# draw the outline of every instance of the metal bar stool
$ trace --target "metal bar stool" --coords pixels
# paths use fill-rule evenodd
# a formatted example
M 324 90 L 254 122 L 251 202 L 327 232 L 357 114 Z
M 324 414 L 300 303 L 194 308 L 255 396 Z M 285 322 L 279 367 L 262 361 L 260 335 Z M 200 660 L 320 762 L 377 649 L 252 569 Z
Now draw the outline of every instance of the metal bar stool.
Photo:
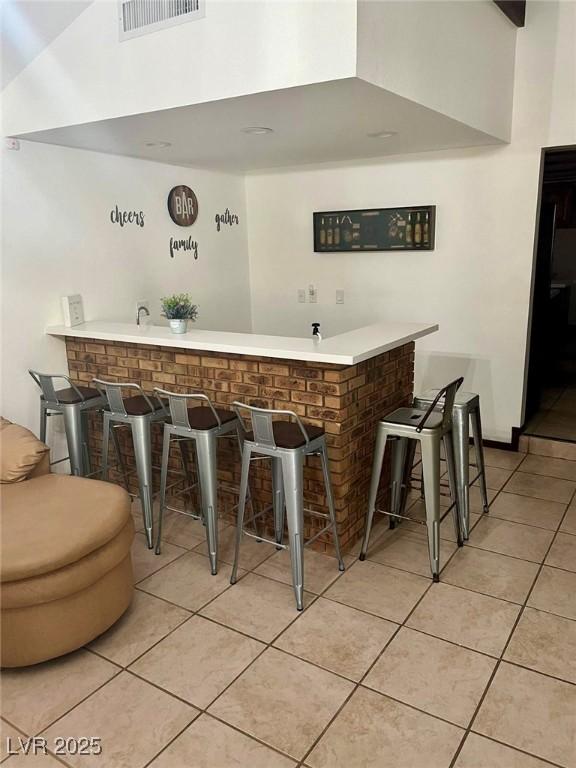
M 69 456 L 50 463 L 53 465 L 68 460 L 70 461 L 71 474 L 79 476 L 88 476 L 91 472 L 91 466 L 88 442 L 89 432 L 88 411 L 103 410 L 106 400 L 96 388 L 75 385 L 68 376 L 61 374 L 47 374 L 29 369 L 29 373 L 41 390 L 40 405 L 40 440 L 46 443 L 47 417 L 54 415 L 62 415 L 63 419 Z M 55 389 L 55 383 L 58 379 L 68 383 L 67 388 Z
M 453 408 L 453 435 L 455 456 L 457 489 L 459 497 L 462 533 L 465 540 L 469 539 L 469 521 L 470 517 L 469 502 L 469 487 L 478 480 L 482 501 L 483 512 L 488 514 L 488 502 L 482 436 L 479 394 L 458 391 L 455 398 Z M 415 398 L 414 403 L 415 408 L 424 409 L 428 408 L 438 393 L 438 389 L 430 389 Z M 473 466 L 478 470 L 476 475 L 470 480 L 469 463 L 469 448 L 470 426 L 471 424 L 476 461 Z
M 394 438 L 394 450 L 392 476 L 391 512 L 380 511 L 390 516 L 392 521 L 410 518 L 403 514 L 408 485 L 406 479 L 411 470 L 416 442 L 420 442 L 422 455 L 428 544 L 432 575 L 435 582 L 439 581 L 440 563 L 440 524 L 448 512 L 453 511 L 455 528 L 458 545 L 463 546 L 455 472 L 455 462 L 452 431 L 453 406 L 456 393 L 464 378 L 459 378 L 440 390 L 427 410 L 412 408 L 400 408 L 387 415 L 378 425 L 365 531 L 359 560 L 365 560 L 377 498 L 387 438 Z M 440 447 L 443 442 L 453 502 L 444 515 L 440 517 Z
M 192 393 L 180 394 L 156 388 L 155 392 L 158 397 L 167 396 L 172 423 L 165 423 L 164 430 L 161 476 L 160 505 L 156 549 L 156 554 L 160 554 L 163 515 L 166 509 L 198 519 L 202 518 L 206 527 L 206 534 L 211 571 L 213 575 L 217 575 L 218 553 L 217 448 L 216 440 L 220 437 L 236 437 L 241 453 L 243 426 L 236 412 L 230 410 L 214 407 L 208 396 L 202 393 Z M 187 441 L 193 441 L 196 451 L 198 474 L 202 503 L 202 515 L 198 516 L 167 505 L 166 496 L 169 454 L 172 441 L 179 442 L 185 469 L 189 466 L 186 448 Z M 206 404 L 189 408 L 189 401 L 199 401 Z M 190 473 L 188 468 L 186 474 L 190 479 Z M 226 485 L 221 484 L 221 488 L 228 489 Z M 236 493 L 238 489 L 229 489 Z
M 323 429 L 309 425 L 305 426 L 293 411 L 262 409 L 235 401 L 234 406 L 240 418 L 240 409 L 250 411 L 252 430 L 245 435 L 242 456 L 242 466 L 235 555 L 230 584 L 236 583 L 241 537 L 246 535 L 290 551 L 293 585 L 298 611 L 303 609 L 304 564 L 303 560 L 304 540 L 304 511 L 328 521 L 326 525 L 305 543 L 308 545 L 331 528 L 340 572 L 345 569 L 339 546 L 334 503 L 329 471 L 325 434 Z M 273 499 L 275 542 L 244 530 L 244 515 L 250 464 L 252 460 L 272 458 Z M 328 514 L 304 508 L 303 489 L 303 469 L 305 457 L 311 455 L 319 455 L 321 460 L 327 499 Z M 286 510 L 289 544 L 283 544 L 284 517 L 284 506 Z M 295 421 L 273 421 L 273 415 L 288 416 Z
M 110 429 L 117 440 L 113 430 L 123 425 L 131 427 L 141 503 L 148 548 L 153 548 L 152 462 L 151 439 L 151 423 L 165 421 L 168 417 L 168 413 L 163 402 L 155 396 L 148 396 L 138 384 L 109 382 L 94 378 L 93 383 L 105 394 L 108 407 L 104 412 L 103 422 L 102 469 L 102 480 L 108 480 L 108 453 Z M 122 389 L 136 390 L 138 394 L 128 397 L 123 396 Z

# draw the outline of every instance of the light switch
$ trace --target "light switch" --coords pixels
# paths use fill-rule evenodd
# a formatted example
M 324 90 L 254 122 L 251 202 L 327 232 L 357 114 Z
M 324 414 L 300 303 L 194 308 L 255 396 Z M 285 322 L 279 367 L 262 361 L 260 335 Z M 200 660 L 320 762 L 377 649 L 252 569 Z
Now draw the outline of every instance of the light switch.
M 336 304 L 344 304 L 344 291 L 343 289 L 340 289 L 336 290 Z
M 308 288 L 308 292 L 309 302 L 312 303 L 317 303 L 318 297 L 318 292 L 316 287 L 314 284 L 310 284 Z
M 298 303 L 305 303 L 306 301 L 306 290 L 303 288 L 299 288 L 297 291 L 297 297 Z

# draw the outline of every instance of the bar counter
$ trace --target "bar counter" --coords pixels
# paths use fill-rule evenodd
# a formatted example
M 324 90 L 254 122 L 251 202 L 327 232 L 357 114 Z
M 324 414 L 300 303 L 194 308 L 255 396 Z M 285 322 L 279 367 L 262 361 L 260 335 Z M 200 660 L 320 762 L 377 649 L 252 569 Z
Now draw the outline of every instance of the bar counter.
M 65 339 L 70 376 L 76 383 L 86 385 L 95 377 L 116 381 L 133 381 L 149 393 L 156 387 L 181 392 L 203 391 L 217 404 L 226 408 L 234 399 L 261 407 L 294 410 L 305 422 L 323 427 L 326 431 L 339 534 L 343 550 L 349 549 L 362 534 L 376 424 L 381 417 L 395 408 L 410 404 L 413 393 L 415 340 L 436 331 L 439 326 L 410 323 L 379 323 L 318 341 L 312 339 L 196 330 L 181 335 L 171 333 L 167 327 L 103 322 L 87 322 L 75 327 L 59 326 L 46 328 L 47 334 Z M 325 501 L 321 470 L 317 457 L 308 458 L 304 473 L 305 506 L 324 510 Z M 239 456 L 228 440 L 221 440 L 218 455 L 218 479 L 239 486 Z M 251 486 L 257 507 L 270 504 L 271 483 L 266 461 L 255 463 Z M 94 418 L 91 439 L 92 453 L 98 463 L 101 447 L 101 421 Z M 220 501 L 220 515 L 231 518 L 237 499 L 225 492 Z M 162 437 L 160 426 L 153 429 L 153 464 L 159 467 Z M 134 466 L 131 442 L 127 434 L 121 442 L 128 465 Z M 170 465 L 176 471 L 179 467 L 179 457 L 174 450 Z M 317 521 L 313 517 L 304 533 L 313 535 Z M 331 550 L 329 540 L 315 543 L 315 548 Z M 111 479 L 121 483 L 121 475 L 112 471 Z

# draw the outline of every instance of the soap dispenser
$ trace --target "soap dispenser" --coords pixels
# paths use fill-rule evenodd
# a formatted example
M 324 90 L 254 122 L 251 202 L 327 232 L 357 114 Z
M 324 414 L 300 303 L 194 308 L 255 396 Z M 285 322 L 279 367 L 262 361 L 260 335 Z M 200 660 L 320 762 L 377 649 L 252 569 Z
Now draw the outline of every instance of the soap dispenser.
M 319 329 L 320 329 L 320 323 L 316 322 L 312 324 L 312 329 L 313 329 L 312 333 L 313 339 L 315 342 L 319 342 L 322 340 L 322 336 Z

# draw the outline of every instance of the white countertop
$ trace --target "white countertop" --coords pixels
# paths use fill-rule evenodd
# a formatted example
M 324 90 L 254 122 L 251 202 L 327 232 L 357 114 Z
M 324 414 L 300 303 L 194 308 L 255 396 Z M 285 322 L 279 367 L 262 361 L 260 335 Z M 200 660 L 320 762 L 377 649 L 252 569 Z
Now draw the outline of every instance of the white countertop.
M 173 334 L 167 326 L 139 325 L 129 323 L 101 322 L 93 321 L 70 328 L 64 325 L 48 327 L 45 332 L 50 335 L 145 344 L 194 350 L 259 356 L 275 358 L 346 365 L 353 365 L 437 331 L 440 326 L 433 324 L 395 322 L 389 323 L 378 323 L 330 337 L 325 337 L 318 343 L 310 337 L 306 338 L 275 336 L 255 334 L 191 329 L 185 334 Z

